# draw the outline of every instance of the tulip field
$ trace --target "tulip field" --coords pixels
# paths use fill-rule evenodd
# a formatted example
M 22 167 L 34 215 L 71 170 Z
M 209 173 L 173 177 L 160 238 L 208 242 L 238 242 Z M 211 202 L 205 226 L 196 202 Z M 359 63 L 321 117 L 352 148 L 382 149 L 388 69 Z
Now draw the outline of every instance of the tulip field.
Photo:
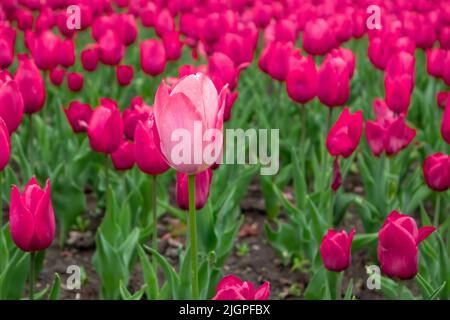
M 446 300 L 450 297 L 450 0 L 0 0 L 0 300 Z

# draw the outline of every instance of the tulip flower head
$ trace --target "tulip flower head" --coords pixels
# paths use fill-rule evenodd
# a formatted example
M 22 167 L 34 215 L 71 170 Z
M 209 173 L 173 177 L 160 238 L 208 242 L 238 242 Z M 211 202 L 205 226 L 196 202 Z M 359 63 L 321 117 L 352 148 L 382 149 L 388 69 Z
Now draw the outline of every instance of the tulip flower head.
M 256 291 L 252 283 L 245 281 L 245 282 L 233 275 L 228 275 L 221 279 L 216 288 L 216 294 L 212 300 L 268 300 L 270 295 L 270 282 L 264 282 Z
M 352 229 L 348 235 L 346 231 L 335 231 L 330 229 L 324 237 L 321 243 L 320 248 L 320 252 L 324 265 L 327 270 L 336 272 L 340 272 L 348 268 L 350 264 L 351 260 L 351 247 L 353 238 L 355 234 L 355 229 Z
M 0 118 L 2 118 L 6 125 L 10 134 L 16 131 L 22 121 L 24 109 L 24 105 L 21 93 L 18 85 L 16 81 L 12 79 L 12 78 L 8 71 L 4 70 L 0 70 Z
M 0 116 L 0 173 L 6 167 L 9 162 L 10 158 L 10 153 L 11 149 L 10 142 L 10 136 L 6 124 Z
M 161 150 L 167 162 L 179 172 L 190 174 L 196 174 L 204 171 L 215 163 L 221 154 L 223 139 L 223 115 L 227 90 L 226 85 L 219 94 L 210 78 L 202 73 L 198 73 L 183 78 L 170 89 L 163 81 L 156 94 L 154 110 L 157 129 L 161 140 Z
M 329 107 L 334 107 L 343 106 L 349 98 L 350 92 L 350 69 L 346 61 L 341 56 L 333 56 L 329 54 L 326 56 L 325 60 L 320 67 L 318 71 L 318 98 L 323 104 Z
M 51 200 L 50 189 L 50 181 L 47 180 L 44 191 L 39 185 L 36 179 L 33 177 L 26 186 L 22 195 L 16 185 L 13 186 L 11 191 L 10 214 L 9 212 L 11 236 L 14 242 L 21 250 L 28 252 L 34 252 L 44 250 L 50 246 L 54 238 L 55 232 L 55 218 Z
M 423 227 L 419 229 L 415 221 L 412 217 L 393 211 L 387 218 L 378 234 L 379 238 L 377 253 L 382 272 L 391 278 L 408 279 L 414 278 L 418 271 L 418 247 L 421 242 L 427 238 L 430 234 L 437 229 L 431 226 Z
M 132 169 L 135 164 L 135 151 L 133 143 L 128 141 L 124 141 L 120 147 L 116 151 L 111 154 L 111 158 L 115 169 L 118 171 L 124 171 Z
M 200 173 L 195 176 L 195 205 L 197 210 L 202 209 L 205 205 L 208 199 L 212 180 L 213 171 L 210 167 L 209 169 Z M 182 209 L 187 211 L 189 208 L 189 200 L 188 179 L 188 175 L 183 173 L 177 172 L 177 176 L 176 199 L 177 205 Z
M 88 104 L 83 104 L 78 101 L 72 101 L 69 105 L 69 109 L 64 109 L 67 119 L 72 129 L 76 133 L 85 132 L 87 131 L 89 122 L 93 112 L 91 106 Z
M 441 134 L 443 138 L 447 143 L 448 144 L 450 144 L 450 99 L 447 99 L 446 107 L 445 107 L 442 119 L 441 128 Z
M 450 187 L 450 156 L 446 155 L 442 153 L 436 153 L 426 158 L 423 165 L 423 172 L 425 180 L 430 189 L 439 192 L 447 191 Z
M 340 156 L 347 158 L 354 152 L 359 144 L 362 132 L 363 122 L 363 116 L 362 111 L 358 111 L 351 115 L 348 108 L 345 108 L 337 121 L 331 129 L 326 140 L 326 145 L 329 152 L 334 157 Z

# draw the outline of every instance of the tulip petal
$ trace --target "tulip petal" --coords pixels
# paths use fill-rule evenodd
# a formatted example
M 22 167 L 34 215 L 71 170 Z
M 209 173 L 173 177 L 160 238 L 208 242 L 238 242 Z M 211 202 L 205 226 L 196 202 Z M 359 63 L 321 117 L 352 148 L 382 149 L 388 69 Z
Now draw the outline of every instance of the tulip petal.
M 44 194 L 38 204 L 36 209 L 35 218 L 35 232 L 37 237 L 39 241 L 40 250 L 44 249 L 50 246 L 54 238 L 55 228 L 55 219 L 52 205 L 51 200 L 51 191 L 50 180 L 47 180 Z
M 421 243 L 424 240 L 429 236 L 435 231 L 437 230 L 435 227 L 431 226 L 427 226 L 419 229 L 418 239 L 418 243 L 417 244 Z
M 222 291 L 217 292 L 216 296 L 212 299 L 215 300 L 247 300 L 234 288 L 229 287 L 229 288 L 221 290 Z
M 9 215 L 11 235 L 13 239 L 15 244 L 20 248 L 25 251 L 29 251 L 29 245 L 33 237 L 34 231 L 34 217 L 32 213 L 24 207 L 20 193 L 19 189 L 14 185 L 11 191 L 10 211 Z
M 268 282 L 264 282 L 257 290 L 255 293 L 254 301 L 255 300 L 268 300 L 270 295 L 270 283 Z

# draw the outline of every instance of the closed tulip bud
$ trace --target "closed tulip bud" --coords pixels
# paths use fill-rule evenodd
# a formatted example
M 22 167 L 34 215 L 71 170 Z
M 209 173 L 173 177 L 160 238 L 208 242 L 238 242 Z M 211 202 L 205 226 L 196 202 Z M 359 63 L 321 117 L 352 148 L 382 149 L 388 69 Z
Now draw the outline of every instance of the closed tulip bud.
M 164 71 L 166 64 L 166 56 L 164 47 L 160 41 L 153 39 L 149 39 L 140 43 L 140 62 L 142 70 L 149 75 L 156 76 L 160 74 Z
M 37 37 L 36 37 L 32 51 L 32 55 L 38 68 L 42 70 L 50 70 L 57 66 L 60 61 L 61 54 L 60 53 L 61 45 L 61 41 L 51 30 L 45 31 Z
M 124 131 L 126 137 L 130 140 L 134 140 L 135 133 L 135 129 L 139 121 L 143 121 L 144 122 L 149 119 L 152 110 L 150 106 L 146 105 L 141 97 L 136 97 L 132 99 L 129 108 L 125 109 L 123 113 Z
M 225 86 L 219 95 L 210 78 L 203 74 L 187 75 L 170 89 L 163 81 L 156 94 L 154 108 L 156 124 L 161 141 L 162 152 L 169 164 L 179 172 L 190 174 L 194 174 L 204 171 L 215 163 L 221 154 L 223 138 L 223 116 L 227 91 Z M 184 133 L 183 139 L 189 139 L 181 145 L 171 137 L 175 132 Z M 208 136 L 207 141 L 198 141 L 199 137 Z M 183 157 L 177 150 L 183 149 Z
M 346 270 L 349 266 L 351 262 L 351 247 L 353 238 L 355 234 L 355 229 L 352 229 L 348 235 L 345 230 L 339 231 L 335 231 L 330 228 L 327 233 L 322 240 L 320 247 L 320 252 L 325 268 L 330 271 L 339 272 Z
M 25 54 L 19 54 L 18 57 L 19 61 L 19 65 L 14 78 L 15 82 L 17 83 L 23 99 L 24 105 L 24 112 L 28 114 L 32 114 L 41 110 L 44 106 L 46 95 L 44 80 L 39 70 L 35 64 L 33 59 L 31 59 Z
M 120 14 L 117 18 L 117 30 L 119 30 L 120 38 L 122 39 L 122 43 L 127 46 L 128 46 L 134 43 L 137 37 L 138 31 L 136 21 L 134 16 L 130 14 Z
M 330 54 L 335 57 L 341 57 L 346 62 L 350 77 L 351 78 L 352 78 L 355 70 L 356 60 L 356 58 L 352 50 L 351 50 L 347 48 L 340 47 L 337 49 L 333 49 Z
M 7 127 L 5 123 L 1 117 L 0 118 L 0 173 L 6 167 L 9 162 L 10 158 L 10 148 L 11 150 L 10 141 L 10 135 Z
M 101 62 L 107 65 L 118 65 L 122 59 L 124 55 L 125 51 L 125 47 L 121 41 L 119 37 L 115 32 L 111 30 L 107 30 L 104 35 L 100 38 L 99 43 L 99 57 Z
M 386 275 L 392 278 L 398 278 L 404 280 L 414 278 L 418 271 L 418 247 L 421 242 L 427 238 L 430 234 L 436 230 L 434 227 L 423 227 L 418 229 L 416 222 L 412 217 L 393 211 L 388 216 L 378 234 L 379 238 L 377 253 L 382 272 Z
M 55 15 L 51 7 L 44 7 L 40 12 L 39 16 L 37 18 L 35 28 L 36 32 L 39 34 L 45 31 L 46 30 L 50 30 L 55 26 L 56 22 Z
M 34 18 L 32 13 L 30 10 L 24 9 L 18 9 L 16 13 L 17 24 L 18 28 L 22 31 L 26 31 L 32 29 L 33 25 Z
M 93 150 L 100 153 L 111 154 L 119 148 L 123 141 L 124 127 L 120 112 L 115 101 L 102 98 L 100 101 L 101 105 L 94 110 L 88 125 L 88 135 L 90 144 Z
M 441 134 L 444 140 L 449 144 L 450 144 L 450 101 L 448 98 L 447 102 L 443 115 L 441 127 Z
M 74 37 L 73 36 L 77 30 L 78 29 L 75 29 L 69 28 L 67 21 L 71 19 L 70 14 L 67 10 L 62 10 L 56 17 L 56 24 L 60 33 L 64 36 L 68 38 Z
M 84 78 L 83 74 L 74 72 L 70 72 L 67 76 L 67 82 L 69 90 L 73 92 L 79 92 L 83 87 L 84 82 Z
M 151 175 L 158 175 L 167 171 L 170 167 L 167 163 L 161 151 L 160 140 L 153 113 L 151 113 L 146 121 L 139 121 L 136 127 L 134 135 L 135 147 L 135 154 L 136 162 L 140 170 L 145 173 Z
M 58 86 L 60 86 L 64 80 L 65 73 L 65 69 L 59 68 L 60 67 L 56 67 L 52 69 L 50 73 L 50 79 L 53 85 Z
M 254 285 L 250 282 L 245 282 L 233 275 L 228 275 L 221 279 L 216 288 L 216 294 L 212 300 L 268 300 L 270 296 L 270 282 L 264 282 L 259 288 L 255 290 Z
M 269 24 L 272 17 L 272 10 L 271 5 L 260 2 L 256 2 L 254 6 L 252 7 L 253 15 L 253 21 L 258 28 L 262 29 L 266 27 Z
M 293 44 L 290 42 L 284 43 L 278 42 L 274 42 L 272 48 L 268 53 L 267 62 L 267 70 L 269 75 L 274 79 L 280 81 L 285 81 L 289 70 L 289 63 L 290 57 L 293 53 Z
M 236 68 L 233 61 L 225 54 L 220 52 L 217 52 L 209 57 L 208 66 L 208 74 L 216 76 L 220 78 L 223 84 L 228 84 L 230 90 L 232 91 L 236 88 L 240 71 L 243 67 Z M 196 72 L 196 70 L 192 70 L 193 72 L 191 74 Z
M 231 33 L 227 33 L 222 35 L 219 40 L 214 47 L 215 51 L 224 53 L 232 59 L 236 68 L 243 64 L 250 63 L 253 59 L 254 48 L 253 47 L 254 43 L 249 38 L 245 38 L 239 34 Z
M 437 104 L 439 108 L 444 110 L 446 106 L 448 101 L 449 101 L 449 93 L 447 92 L 441 91 L 443 92 L 439 92 L 436 94 L 436 98 Z
M 14 57 L 14 49 L 15 45 L 16 33 L 14 29 L 7 26 L 3 26 L 5 27 L 0 27 L 0 69 L 5 69 L 9 67 L 13 63 Z
M 330 51 L 336 44 L 335 34 L 327 21 L 323 19 L 317 19 L 315 20 L 311 20 L 306 23 L 302 41 L 304 50 L 308 53 L 312 55 L 323 55 Z
M 118 82 L 120 86 L 127 86 L 132 82 L 134 74 L 134 70 L 132 66 L 121 65 L 116 67 L 116 75 Z
M 175 24 L 174 19 L 171 15 L 169 11 L 166 9 L 162 9 L 157 16 L 155 23 L 155 30 L 157 35 L 161 38 L 163 37 L 166 32 L 170 32 L 175 30 Z
M 407 111 L 409 107 L 413 88 L 414 88 L 414 75 L 410 73 L 406 72 L 402 73 L 391 73 L 387 70 L 389 70 L 389 64 L 385 74 L 384 84 L 385 86 L 385 96 L 386 102 L 390 109 L 396 113 L 403 113 Z
M 329 107 L 335 107 L 344 105 L 349 98 L 350 92 L 350 77 L 348 65 L 342 57 L 334 57 L 328 54 L 318 71 L 318 99 L 324 104 Z
M 151 2 L 148 2 L 142 10 L 140 10 L 139 15 L 140 20 L 143 26 L 149 28 L 149 27 L 153 27 L 155 24 L 157 13 L 157 8 L 155 4 Z M 180 18 L 180 26 L 181 24 L 181 16 Z
M 200 173 L 195 176 L 195 205 L 197 210 L 202 209 L 205 205 L 208 199 L 211 185 L 213 172 L 211 168 Z M 183 173 L 177 172 L 176 200 L 178 207 L 184 210 L 189 210 L 189 200 L 188 179 L 188 175 Z
M 99 58 L 98 47 L 95 45 L 88 45 L 81 53 L 81 59 L 82 65 L 85 70 L 89 72 L 96 70 L 98 64 Z
M 345 108 L 336 122 L 331 129 L 327 137 L 326 144 L 328 150 L 331 155 L 335 157 L 340 156 L 347 158 L 356 150 L 360 141 L 363 125 L 363 116 L 362 111 L 358 111 L 351 115 L 348 108 Z
M 78 101 L 72 101 L 69 105 L 69 109 L 64 109 L 67 119 L 72 129 L 76 133 L 87 132 L 88 126 L 93 112 L 91 106 L 88 104 L 83 104 Z
M 450 26 L 443 26 L 440 31 L 439 37 L 439 41 L 442 49 L 450 50 Z
M 6 125 L 10 134 L 16 131 L 22 121 L 24 109 L 24 105 L 22 97 L 17 83 L 12 78 L 8 71 L 4 70 L 0 70 L 0 118 L 2 118 Z
M 124 141 L 117 151 L 113 152 L 111 156 L 114 167 L 117 171 L 124 171 L 132 169 L 135 164 L 135 151 L 134 142 Z
M 58 51 L 59 55 L 59 60 L 58 60 L 60 65 L 66 68 L 68 68 L 74 65 L 75 61 L 75 51 L 74 44 L 72 39 L 66 39 L 60 43 Z
M 423 165 L 423 172 L 426 182 L 430 189 L 438 192 L 447 191 L 450 187 L 450 156 L 440 153 L 436 153 L 426 158 Z
M 286 80 L 286 87 L 288 95 L 292 100 L 301 104 L 304 104 L 313 99 L 317 93 L 317 73 L 316 66 L 312 57 L 313 56 L 305 57 L 295 55 L 290 58 L 289 69 Z
M 29 181 L 22 195 L 16 185 L 13 186 L 11 192 L 10 210 L 9 214 L 11 235 L 14 242 L 21 250 L 28 252 L 34 252 L 44 250 L 51 245 L 55 235 L 55 218 L 50 194 L 51 190 L 50 184 L 50 180 L 47 180 L 45 190 L 42 189 L 34 177 Z
M 165 33 L 162 39 L 165 50 L 166 55 L 166 59 L 169 61 L 174 61 L 178 60 L 181 56 L 182 52 L 183 44 L 179 37 L 179 33 L 176 31 L 171 31 Z

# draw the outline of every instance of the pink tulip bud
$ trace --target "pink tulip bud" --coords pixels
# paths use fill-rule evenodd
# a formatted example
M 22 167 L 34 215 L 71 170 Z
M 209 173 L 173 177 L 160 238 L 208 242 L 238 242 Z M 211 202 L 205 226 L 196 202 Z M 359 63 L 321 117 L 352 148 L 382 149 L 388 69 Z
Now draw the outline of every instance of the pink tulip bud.
M 76 29 L 69 28 L 67 22 L 70 17 L 69 13 L 65 10 L 61 10 L 57 15 L 56 18 L 56 22 L 59 32 L 64 36 L 68 38 L 72 38 L 75 33 L 78 30 Z
M 444 110 L 446 106 L 448 101 L 449 101 L 449 92 L 441 91 L 436 94 L 436 98 L 437 104 L 439 108 Z
M 117 151 L 113 152 L 111 156 L 114 167 L 117 171 L 124 171 L 132 169 L 135 164 L 135 150 L 134 145 L 133 143 L 128 141 L 124 141 Z
M 8 132 L 11 134 L 16 131 L 20 124 L 22 120 L 24 108 L 23 100 L 17 83 L 12 78 L 8 71 L 4 70 L 0 70 L 0 116 L 4 121 L 8 129 Z
M 336 192 L 342 185 L 342 176 L 339 161 L 340 160 L 336 157 L 334 160 L 333 165 L 333 169 L 332 182 L 331 186 L 332 190 Z
M 269 24 L 272 17 L 272 9 L 270 5 L 262 2 L 256 2 L 254 6 L 252 7 L 253 15 L 253 21 L 257 27 L 262 29 L 266 27 Z
M 143 26 L 149 28 L 149 27 L 153 27 L 155 24 L 157 13 L 157 8 L 155 4 L 151 2 L 148 2 L 142 10 L 140 10 L 139 15 L 141 22 Z M 181 16 L 180 18 L 180 25 L 181 23 Z
M 10 153 L 11 149 L 10 142 L 10 137 L 8 129 L 6 125 L 6 124 L 0 116 L 0 173 L 6 167 L 9 162 L 10 158 Z
M 174 19 L 171 15 L 169 11 L 166 9 L 162 9 L 157 16 L 155 23 L 155 30 L 157 35 L 161 38 L 163 37 L 166 32 L 170 32 L 175 30 L 175 24 Z
M 343 106 L 349 98 L 350 92 L 350 77 L 348 65 L 342 57 L 334 57 L 331 55 L 327 55 L 324 62 L 323 62 L 318 71 L 318 99 L 324 104 L 329 107 Z
M 74 65 L 75 63 L 75 48 L 72 39 L 65 39 L 64 41 L 60 42 L 58 52 L 59 56 L 59 60 L 58 60 L 60 65 L 66 68 L 68 68 Z
M 339 272 L 346 270 L 349 266 L 351 262 L 351 247 L 353 238 L 355 234 L 355 229 L 352 229 L 348 235 L 345 230 L 340 231 L 336 231 L 329 229 L 327 233 L 324 237 L 321 243 L 320 248 L 320 252 L 325 268 L 330 271 Z
M 53 85 L 58 86 L 60 86 L 64 80 L 65 74 L 65 69 L 59 68 L 60 67 L 56 67 L 52 69 L 50 73 L 50 79 Z
M 163 156 L 160 148 L 160 138 L 155 123 L 154 115 L 152 111 L 149 115 L 147 120 L 138 122 L 136 126 L 134 137 L 135 145 L 135 154 L 136 162 L 140 170 L 149 175 L 158 175 L 164 173 L 170 168 Z
M 209 196 L 212 179 L 213 172 L 211 168 L 200 173 L 195 176 L 195 205 L 197 210 L 202 209 L 205 205 L 207 201 Z M 189 198 L 188 179 L 188 175 L 178 172 L 177 173 L 176 200 L 177 204 L 181 209 L 185 210 L 189 210 Z
M 317 93 L 317 73 L 316 66 L 312 57 L 313 56 L 305 57 L 295 55 L 290 58 L 289 67 L 289 71 L 286 80 L 286 87 L 288 95 L 293 101 L 304 104 L 313 99 Z
M 35 29 L 38 34 L 39 34 L 47 30 L 50 30 L 55 26 L 56 22 L 55 16 L 54 12 L 51 7 L 44 7 L 40 12 L 38 17 L 37 17 Z
M 107 30 L 104 35 L 100 38 L 99 43 L 99 57 L 102 62 L 107 65 L 118 65 L 122 59 L 125 52 L 125 48 L 119 37 L 115 32 L 111 30 Z
M 51 30 L 47 30 L 35 38 L 34 46 L 31 51 L 32 51 L 32 55 L 38 68 L 42 70 L 50 70 L 57 66 L 60 61 L 60 57 L 61 41 Z
M 282 81 L 286 80 L 287 74 L 289 70 L 289 63 L 290 57 L 293 53 L 293 45 L 291 42 L 283 43 L 277 41 L 271 42 L 268 46 L 263 52 L 260 59 L 260 67 L 264 70 L 275 80 Z
M 426 158 L 423 165 L 423 172 L 426 182 L 430 189 L 440 192 L 445 191 L 450 188 L 450 156 L 440 153 L 436 153 Z
M 132 82 L 134 74 L 134 70 L 132 66 L 121 65 L 116 67 L 116 75 L 118 82 L 120 86 L 127 86 Z
M 152 111 L 151 107 L 145 104 L 141 97 L 134 97 L 131 102 L 129 108 L 125 109 L 123 113 L 124 130 L 126 138 L 130 140 L 134 140 L 135 133 L 135 129 L 139 121 L 143 121 L 144 122 L 148 120 Z
M 161 141 L 162 152 L 169 164 L 178 171 L 189 174 L 194 174 L 204 171 L 215 163 L 220 156 L 222 151 L 223 117 L 227 88 L 223 88 L 219 96 L 211 79 L 202 73 L 186 76 L 170 89 L 163 81 L 156 94 L 154 108 L 156 124 Z M 182 144 L 172 137 L 174 133 L 186 135 Z M 183 156 L 179 158 L 180 154 L 175 151 L 183 148 Z M 204 138 L 202 142 L 199 136 Z
M 327 21 L 323 19 L 317 19 L 315 20 L 311 20 L 306 23 L 302 41 L 304 50 L 308 53 L 312 55 L 323 55 L 330 51 L 336 44 L 335 34 Z
M 85 48 L 81 53 L 81 61 L 84 69 L 89 72 L 96 70 L 98 64 L 99 58 L 98 47 L 95 45 L 90 45 Z
M 51 200 L 50 189 L 50 180 L 47 180 L 45 190 L 40 187 L 34 176 L 27 185 L 22 195 L 15 184 L 11 190 L 10 213 L 9 212 L 11 236 L 14 242 L 21 250 L 28 252 L 32 252 L 44 250 L 50 246 L 55 236 L 55 218 Z
M 24 31 L 32 29 L 33 25 L 34 18 L 32 13 L 30 10 L 24 9 L 18 9 L 16 13 L 17 24 L 18 28 L 22 31 Z
M 440 31 L 439 37 L 439 41 L 442 48 L 448 50 L 450 50 L 450 26 L 446 25 L 448 26 L 443 26 Z
M 404 52 L 401 52 L 395 55 L 390 59 L 386 69 L 384 83 L 385 83 L 386 97 L 386 102 L 390 109 L 396 113 L 403 113 L 407 111 L 409 106 L 413 88 L 414 88 L 414 57 L 408 53 Z
M 235 67 L 239 67 L 240 65 L 250 63 L 253 59 L 254 48 L 253 47 L 254 44 L 253 41 L 238 34 L 232 33 L 227 33 L 222 35 L 219 40 L 214 47 L 216 52 L 221 52 L 227 55 L 234 61 Z
M 16 30 L 8 26 L 0 26 L 0 69 L 5 69 L 9 67 L 13 63 L 14 57 L 14 51 L 16 36 Z
M 19 66 L 14 77 L 15 82 L 17 83 L 23 99 L 24 105 L 24 112 L 28 114 L 32 114 L 41 110 L 44 106 L 46 95 L 44 80 L 39 70 L 35 64 L 33 59 L 31 59 L 25 54 L 18 54 Z
M 441 134 L 443 138 L 447 143 L 448 144 L 450 144 L 450 99 L 447 99 L 447 103 L 443 114 L 441 128 Z
M 383 273 L 392 278 L 409 279 L 414 278 L 418 271 L 418 245 L 437 229 L 433 227 L 425 227 L 418 229 L 415 220 L 410 216 L 401 214 L 396 211 L 392 211 L 388 216 L 378 234 L 379 238 L 378 249 L 378 259 Z
M 176 31 L 171 31 L 165 33 L 162 39 L 166 55 L 166 59 L 169 61 L 174 61 L 178 60 L 181 56 L 182 53 L 183 43 L 179 38 L 179 33 Z
M 346 62 L 350 78 L 352 78 L 355 70 L 356 60 L 356 58 L 352 50 L 351 50 L 347 48 L 339 47 L 338 49 L 334 49 L 329 53 L 333 56 L 336 57 L 340 57 Z
M 101 105 L 94 110 L 88 125 L 88 135 L 90 144 L 92 149 L 100 153 L 111 154 L 119 148 L 123 141 L 124 127 L 120 112 L 115 101 L 114 100 L 102 98 L 100 101 Z
M 79 92 L 83 87 L 84 82 L 84 78 L 83 74 L 74 72 L 70 72 L 67 76 L 67 82 L 69 90 L 73 92 Z
M 149 39 L 140 43 L 140 62 L 142 70 L 146 73 L 152 76 L 156 76 L 160 74 L 164 71 L 166 64 L 166 56 L 164 47 L 160 41 L 153 39 Z
M 332 127 L 327 137 L 326 144 L 328 150 L 331 155 L 335 157 L 340 156 L 347 158 L 353 153 L 358 146 L 361 137 L 363 125 L 363 116 L 362 111 L 358 111 L 351 115 L 348 108 L 344 108 L 344 109 L 336 123 Z
M 232 91 L 236 88 L 238 80 L 240 69 L 235 67 L 233 61 L 226 55 L 220 52 L 217 52 L 209 57 L 208 66 L 208 73 L 211 77 L 213 75 L 220 78 L 223 84 L 228 84 L 230 90 Z
M 69 109 L 64 109 L 67 119 L 72 129 L 76 133 L 87 132 L 88 126 L 93 112 L 89 104 L 83 104 L 78 101 L 72 101 L 69 105 Z
M 138 31 L 136 21 L 134 16 L 130 14 L 120 14 L 117 18 L 117 25 L 116 27 L 118 31 L 119 29 L 119 35 L 124 45 L 128 46 L 134 43 L 137 37 Z
M 216 294 L 212 300 L 268 300 L 270 295 L 270 282 L 264 282 L 259 288 L 255 290 L 254 285 L 250 282 L 245 282 L 233 275 L 228 275 L 221 279 L 219 283 L 216 288 Z

